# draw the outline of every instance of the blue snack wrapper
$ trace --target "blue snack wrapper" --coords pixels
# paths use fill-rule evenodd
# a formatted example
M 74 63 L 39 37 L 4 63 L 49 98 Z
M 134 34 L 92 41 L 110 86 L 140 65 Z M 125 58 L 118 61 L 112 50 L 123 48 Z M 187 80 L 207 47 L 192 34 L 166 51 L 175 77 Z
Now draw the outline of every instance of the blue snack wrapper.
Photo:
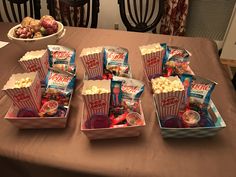
M 74 74 L 76 69 L 75 62 L 75 49 L 68 48 L 68 47 L 57 45 L 48 45 L 49 59 L 49 63 L 50 67 L 58 69 L 64 71 L 69 72 Z
M 61 92 L 66 94 L 67 95 L 71 94 L 71 93 L 73 90 L 75 84 L 75 80 L 76 80 L 75 76 L 68 75 L 63 73 L 56 72 L 50 69 L 47 75 L 45 80 L 46 84 L 46 91 L 55 92 L 61 91 Z
M 193 76 L 193 80 L 191 85 L 190 98 L 190 105 L 192 110 L 198 111 L 202 109 L 206 110 L 208 107 L 210 99 L 211 94 L 214 89 L 214 88 L 217 83 L 201 77 L 199 76 Z

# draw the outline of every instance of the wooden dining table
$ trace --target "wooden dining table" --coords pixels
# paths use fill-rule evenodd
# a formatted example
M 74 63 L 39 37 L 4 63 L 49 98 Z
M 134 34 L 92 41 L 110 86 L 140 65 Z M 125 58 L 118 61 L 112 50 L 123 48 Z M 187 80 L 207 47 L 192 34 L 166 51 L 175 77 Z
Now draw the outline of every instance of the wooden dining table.
M 217 52 L 216 44 L 211 40 L 204 38 L 181 37 L 146 33 L 141 33 L 100 29 L 90 29 L 74 27 L 66 27 L 66 32 L 64 37 L 58 41 L 58 44 L 76 49 L 76 63 L 77 69 L 76 74 L 77 78 L 71 105 L 70 112 L 66 128 L 62 129 L 37 129 L 21 130 L 15 127 L 3 118 L 11 105 L 10 99 L 0 90 L 0 172 L 1 176 L 60 176 L 88 176 L 141 177 L 198 177 L 202 176 L 213 177 L 235 177 L 236 175 L 236 95 L 232 84 L 225 71 L 222 69 Z M 181 47 L 186 49 L 192 54 L 190 62 L 190 66 L 195 74 L 215 81 L 218 83 L 212 95 L 212 99 L 221 115 L 226 123 L 226 127 L 213 137 L 203 138 L 166 139 L 162 137 L 156 117 L 151 91 L 146 87 L 141 99 L 146 122 L 146 126 L 138 137 L 131 137 L 90 141 L 80 129 L 81 118 L 83 111 L 83 100 L 81 94 L 81 90 L 83 83 L 84 69 L 82 63 L 79 59 L 80 52 L 83 48 L 101 46 L 119 46 L 129 49 L 129 54 L 128 61 L 131 66 L 133 78 L 143 81 L 147 85 L 144 75 L 139 46 L 153 43 L 167 43 L 167 45 Z M 24 49 L 7 38 L 6 34 L 11 27 L 15 25 L 10 23 L 0 23 L 0 41 L 8 41 L 9 44 L 0 49 L 0 88 L 1 90 L 9 78 L 14 73 L 24 72 L 17 61 L 31 48 Z

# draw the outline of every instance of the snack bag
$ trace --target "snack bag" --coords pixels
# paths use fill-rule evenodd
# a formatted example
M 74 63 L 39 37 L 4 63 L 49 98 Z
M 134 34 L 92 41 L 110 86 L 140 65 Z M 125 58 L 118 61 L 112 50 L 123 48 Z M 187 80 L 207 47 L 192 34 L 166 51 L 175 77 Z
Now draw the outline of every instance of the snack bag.
M 214 89 L 214 88 L 217 83 L 214 82 L 206 79 L 199 76 L 193 76 L 193 80 L 191 85 L 190 98 L 190 105 L 191 109 L 196 110 L 194 111 L 206 110 L 209 104 L 211 94 Z
M 48 45 L 49 59 L 49 63 L 50 67 L 64 71 L 75 74 L 76 65 L 75 67 L 75 49 L 73 49 L 58 45 Z
M 184 73 L 191 73 L 191 71 L 189 67 L 190 60 L 189 58 L 191 55 L 192 54 L 185 49 L 183 49 L 178 47 L 170 46 L 171 47 L 167 47 L 167 53 L 166 51 L 167 59 L 167 60 L 164 66 L 165 71 L 167 74 L 167 76 L 174 75 L 180 75 Z
M 126 98 L 137 99 L 140 97 L 144 90 L 144 84 L 140 81 L 134 79 L 122 77 L 114 76 L 113 79 L 113 81 L 118 81 L 122 82 L 122 86 L 121 89 L 123 96 L 122 94 L 122 98 Z
M 129 70 L 128 59 L 128 50 L 124 48 L 118 47 L 112 47 L 108 46 L 110 47 L 105 47 L 104 52 L 104 68 L 112 72 L 114 76 L 119 76 L 123 74 L 128 74 Z
M 73 90 L 75 83 L 75 77 L 73 76 L 62 73 L 56 72 L 50 69 L 46 77 L 46 92 L 55 93 L 59 92 L 59 91 L 67 95 L 70 95 Z

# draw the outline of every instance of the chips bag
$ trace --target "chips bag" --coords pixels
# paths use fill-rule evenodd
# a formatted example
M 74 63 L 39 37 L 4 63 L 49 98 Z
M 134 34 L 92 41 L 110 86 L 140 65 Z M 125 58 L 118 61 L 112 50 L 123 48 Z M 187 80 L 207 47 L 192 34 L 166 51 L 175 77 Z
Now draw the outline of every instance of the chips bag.
M 113 75 L 118 76 L 122 75 L 123 74 L 128 74 L 129 70 L 128 59 L 128 50 L 124 48 L 116 47 L 105 47 L 104 52 L 104 68 L 112 72 Z
M 193 80 L 191 85 L 190 98 L 190 105 L 191 109 L 198 111 L 202 109 L 204 110 L 208 108 L 209 103 L 211 94 L 214 89 L 214 88 L 216 84 L 215 82 L 208 80 L 199 76 L 193 76 Z
M 167 60 L 164 67 L 165 71 L 167 74 L 167 76 L 174 75 L 180 75 L 186 73 L 191 73 L 189 66 L 190 61 L 189 57 L 192 55 L 185 49 L 184 49 L 177 47 L 172 46 L 168 47 L 167 48 L 167 53 L 166 51 L 167 59 Z
M 58 69 L 64 71 L 69 72 L 74 74 L 75 72 L 76 67 L 75 64 L 75 49 L 73 49 L 58 45 L 48 45 L 49 59 L 49 63 L 50 67 Z
M 56 72 L 50 69 L 46 77 L 46 92 L 54 93 L 59 92 L 61 92 L 67 95 L 71 94 L 71 93 L 73 90 L 75 83 L 75 77 L 73 76 L 62 73 Z
M 113 81 L 120 82 L 122 82 L 121 90 L 123 95 L 122 94 L 122 98 L 138 99 L 140 97 L 144 90 L 144 84 L 140 81 L 134 79 L 122 77 L 114 76 L 113 79 Z

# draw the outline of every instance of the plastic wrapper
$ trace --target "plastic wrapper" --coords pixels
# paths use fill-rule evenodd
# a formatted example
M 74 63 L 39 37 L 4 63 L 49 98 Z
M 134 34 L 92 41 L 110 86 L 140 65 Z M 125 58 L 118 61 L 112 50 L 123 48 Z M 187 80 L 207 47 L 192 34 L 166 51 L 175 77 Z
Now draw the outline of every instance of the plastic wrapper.
M 49 71 L 46 77 L 46 93 L 55 93 L 59 92 L 63 93 L 67 95 L 70 95 L 73 90 L 75 82 L 75 77 L 73 76 L 62 73 L 59 73 L 52 70 L 49 70 Z
M 212 91 L 213 91 L 216 84 L 216 83 L 207 79 L 203 78 L 199 76 L 193 76 L 193 80 L 191 85 L 190 100 L 190 105 L 191 109 L 192 109 L 198 112 L 202 110 L 202 109 L 205 110 L 208 108 L 209 103 Z
M 58 69 L 64 71 L 69 72 L 74 74 L 75 72 L 76 67 L 75 64 L 75 49 L 73 49 L 66 47 L 58 45 L 48 45 L 49 59 L 49 63 L 50 67 Z
M 112 47 L 108 46 L 110 47 L 105 47 L 104 52 L 104 63 L 105 67 L 104 68 L 110 71 L 113 75 L 118 76 L 119 76 L 123 74 L 128 74 L 129 70 L 128 59 L 128 50 L 124 48 L 118 47 Z
M 122 94 L 123 94 L 122 97 L 125 98 L 137 99 L 140 98 L 140 97 L 144 90 L 144 84 L 140 81 L 133 79 L 129 78 L 121 77 L 114 76 L 113 79 L 113 81 L 120 82 L 122 82 L 122 88 L 121 86 Z
M 167 57 L 167 61 L 164 64 L 164 74 L 165 72 L 167 76 L 174 75 L 180 75 L 186 73 L 191 73 L 191 71 L 189 67 L 190 59 L 189 57 L 191 56 L 190 52 L 189 52 L 185 49 L 177 47 L 171 46 L 169 47 L 167 47 L 167 51 L 166 53 Z

